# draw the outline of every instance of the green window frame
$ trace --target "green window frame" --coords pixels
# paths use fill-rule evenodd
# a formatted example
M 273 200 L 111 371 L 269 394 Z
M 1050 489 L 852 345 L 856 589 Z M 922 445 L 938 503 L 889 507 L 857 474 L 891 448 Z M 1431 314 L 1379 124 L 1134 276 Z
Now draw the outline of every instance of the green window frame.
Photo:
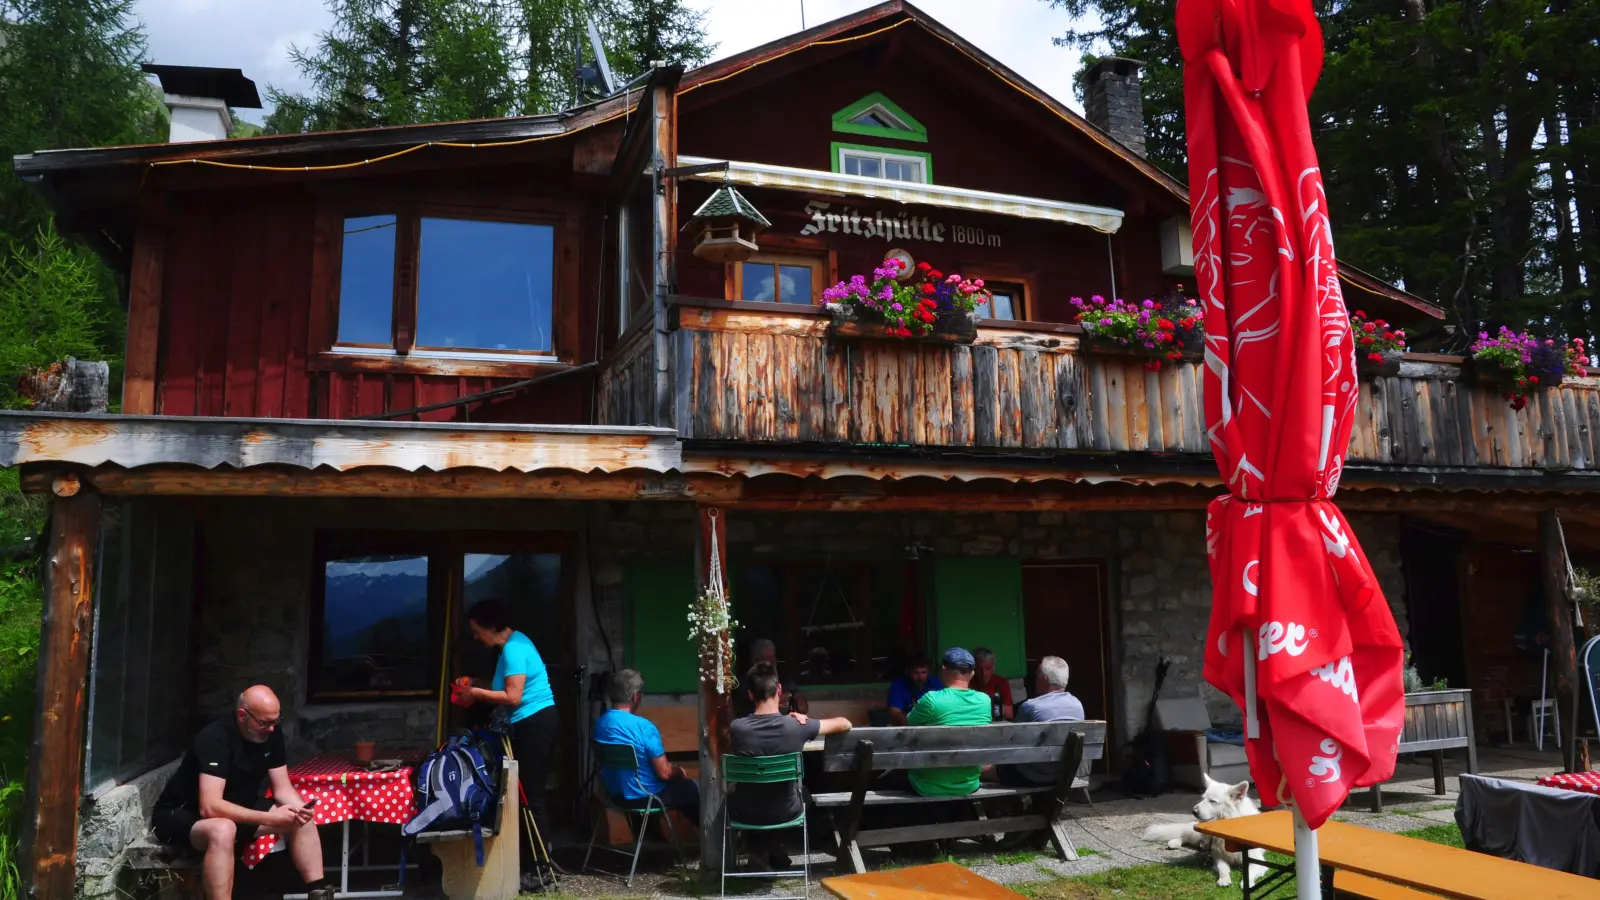
M 830 150 L 831 172 L 843 174 L 842 151 L 858 151 L 870 154 L 920 160 L 923 177 L 923 182 L 904 182 L 934 184 L 931 156 L 929 152 L 862 144 L 839 142 L 832 142 Z
M 926 143 L 928 139 L 926 127 L 881 92 L 873 92 L 835 112 L 832 117 L 832 128 L 836 132 L 897 140 Z M 876 107 L 888 118 L 900 123 L 903 127 L 885 126 L 862 124 L 852 121 Z

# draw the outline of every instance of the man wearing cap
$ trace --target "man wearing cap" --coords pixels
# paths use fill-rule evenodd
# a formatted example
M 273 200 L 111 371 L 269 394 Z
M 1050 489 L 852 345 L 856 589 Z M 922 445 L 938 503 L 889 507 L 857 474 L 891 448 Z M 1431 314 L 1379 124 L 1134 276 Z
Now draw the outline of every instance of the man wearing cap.
M 907 716 L 908 725 L 917 726 L 973 726 L 990 724 L 991 711 L 989 695 L 971 689 L 970 685 L 975 672 L 976 665 L 973 655 L 963 648 L 955 647 L 947 650 L 942 657 L 941 678 L 945 688 L 926 693 L 915 704 Z M 960 766 L 907 770 L 906 775 L 912 790 L 924 796 L 965 796 L 978 790 L 981 766 Z

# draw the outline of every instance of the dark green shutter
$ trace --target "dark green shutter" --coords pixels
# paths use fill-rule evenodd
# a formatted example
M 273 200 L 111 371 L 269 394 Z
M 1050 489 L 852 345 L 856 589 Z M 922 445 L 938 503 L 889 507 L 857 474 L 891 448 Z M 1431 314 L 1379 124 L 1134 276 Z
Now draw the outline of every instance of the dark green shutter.
M 644 676 L 646 693 L 696 692 L 698 679 L 697 649 L 689 638 L 688 610 L 696 590 L 693 558 L 640 559 L 629 564 L 624 572 L 624 583 L 628 604 L 628 667 L 638 670 Z
M 977 647 L 987 647 L 996 653 L 997 673 L 1008 678 L 1024 676 L 1026 667 L 1022 597 L 1022 575 L 1020 558 L 1007 556 L 990 557 L 941 557 L 936 560 L 934 576 L 934 668 L 938 666 L 938 657 L 947 647 L 958 646 L 971 650 Z

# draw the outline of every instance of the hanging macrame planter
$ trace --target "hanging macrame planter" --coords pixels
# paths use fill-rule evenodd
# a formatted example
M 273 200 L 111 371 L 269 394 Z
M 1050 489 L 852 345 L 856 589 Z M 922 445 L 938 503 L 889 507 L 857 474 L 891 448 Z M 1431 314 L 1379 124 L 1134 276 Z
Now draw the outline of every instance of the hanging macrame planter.
M 699 652 L 699 672 L 701 683 L 710 686 L 720 695 L 730 695 L 738 683 L 733 673 L 732 632 L 738 625 L 731 617 L 726 589 L 722 576 L 722 566 L 714 521 L 718 514 L 715 509 L 707 513 L 713 520 L 710 536 L 707 582 L 691 605 L 688 615 L 691 640 L 695 642 Z

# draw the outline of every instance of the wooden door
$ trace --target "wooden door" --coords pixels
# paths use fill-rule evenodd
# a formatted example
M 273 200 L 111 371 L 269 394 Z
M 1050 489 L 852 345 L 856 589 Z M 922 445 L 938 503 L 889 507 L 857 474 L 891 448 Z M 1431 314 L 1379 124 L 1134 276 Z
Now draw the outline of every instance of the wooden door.
M 1114 733 L 1111 693 L 1111 664 L 1105 566 L 1101 561 L 1089 561 L 1027 563 L 1023 568 L 1023 590 L 1026 658 L 1028 666 L 1027 694 L 1032 695 L 1038 662 L 1045 656 L 1060 656 L 1070 667 L 1069 691 L 1082 701 L 1087 718 L 1107 720 L 1109 733 Z

